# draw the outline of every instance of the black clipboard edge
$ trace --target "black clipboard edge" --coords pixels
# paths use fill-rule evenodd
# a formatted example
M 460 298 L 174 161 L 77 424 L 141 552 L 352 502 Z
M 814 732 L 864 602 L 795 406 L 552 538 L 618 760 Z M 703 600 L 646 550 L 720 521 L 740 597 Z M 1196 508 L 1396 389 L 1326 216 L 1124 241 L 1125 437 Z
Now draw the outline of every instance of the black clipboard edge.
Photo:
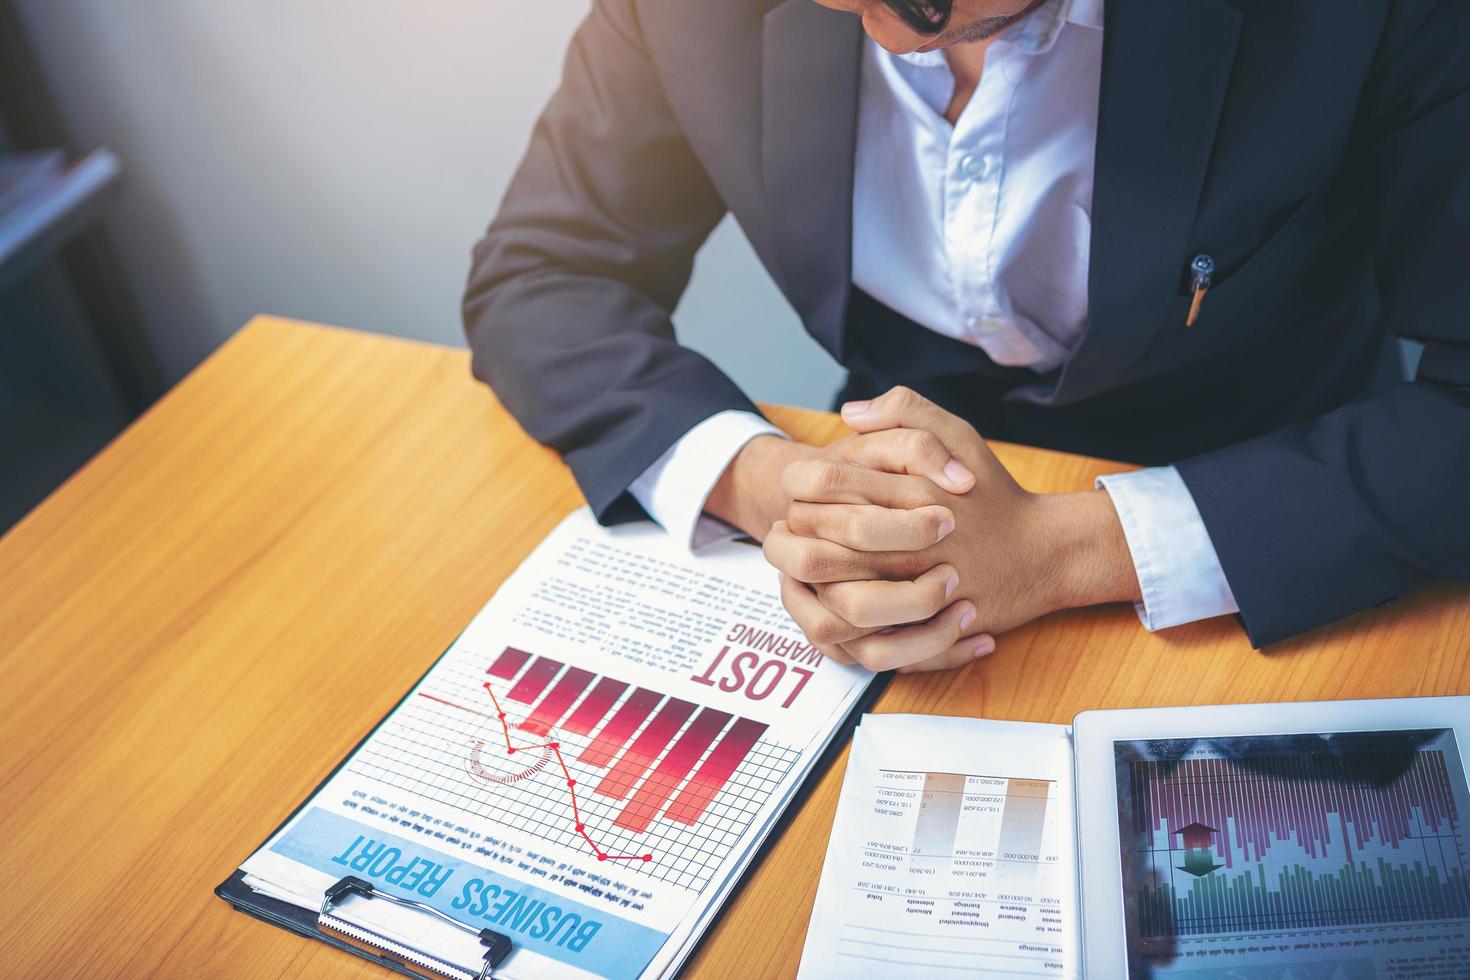
M 697 955 L 724 911 L 740 894 L 749 878 L 784 832 L 819 780 L 831 767 L 850 739 L 862 716 L 873 706 L 892 678 L 892 671 L 875 675 L 843 721 L 838 724 L 826 746 L 760 844 L 721 906 L 675 972 L 682 973 L 685 965 Z M 245 873 L 237 868 L 228 878 L 214 889 L 214 894 L 228 903 L 236 910 L 309 939 L 315 939 L 384 967 L 398 974 L 411 977 L 419 976 L 393 960 L 375 955 L 322 933 L 315 927 L 316 914 L 293 904 L 257 893 L 244 883 Z M 337 764 L 306 797 L 251 853 L 257 852 L 272 839 L 319 795 L 326 785 L 405 702 L 463 634 L 462 630 L 399 699 Z

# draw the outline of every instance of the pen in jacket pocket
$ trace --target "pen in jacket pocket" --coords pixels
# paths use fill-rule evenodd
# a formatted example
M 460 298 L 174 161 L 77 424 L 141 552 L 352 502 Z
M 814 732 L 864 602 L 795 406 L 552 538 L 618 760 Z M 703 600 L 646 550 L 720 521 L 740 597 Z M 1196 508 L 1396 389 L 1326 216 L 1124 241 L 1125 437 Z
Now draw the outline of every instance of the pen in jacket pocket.
M 1206 293 L 1210 288 L 1214 267 L 1214 260 L 1209 254 L 1200 254 L 1195 257 L 1191 263 L 1193 290 L 1192 299 L 1186 321 L 1186 327 L 1192 327 L 1198 316 Z

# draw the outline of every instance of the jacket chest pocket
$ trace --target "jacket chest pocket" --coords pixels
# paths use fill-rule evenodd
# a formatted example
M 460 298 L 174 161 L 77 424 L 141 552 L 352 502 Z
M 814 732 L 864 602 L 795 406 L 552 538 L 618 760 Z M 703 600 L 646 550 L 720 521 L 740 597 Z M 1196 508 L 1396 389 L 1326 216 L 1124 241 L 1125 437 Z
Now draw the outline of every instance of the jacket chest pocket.
M 1327 222 L 1318 195 L 1310 195 L 1297 204 L 1286 219 L 1253 251 L 1222 268 L 1218 262 L 1199 307 L 1193 328 L 1205 331 L 1225 325 L 1237 325 L 1242 317 L 1265 313 L 1278 307 L 1283 297 L 1300 281 L 1321 241 Z M 1185 311 L 1193 299 L 1193 271 L 1186 269 Z M 1207 246 L 1200 254 L 1209 257 Z
M 1172 304 L 1148 361 L 1193 361 L 1282 342 L 1295 325 L 1327 314 L 1336 307 L 1341 296 L 1363 276 L 1368 255 L 1362 237 L 1354 232 L 1353 214 L 1334 216 L 1318 193 L 1303 199 L 1263 243 L 1216 274 L 1199 303 L 1193 325 L 1185 326 L 1194 297 L 1187 271 L 1185 286 Z

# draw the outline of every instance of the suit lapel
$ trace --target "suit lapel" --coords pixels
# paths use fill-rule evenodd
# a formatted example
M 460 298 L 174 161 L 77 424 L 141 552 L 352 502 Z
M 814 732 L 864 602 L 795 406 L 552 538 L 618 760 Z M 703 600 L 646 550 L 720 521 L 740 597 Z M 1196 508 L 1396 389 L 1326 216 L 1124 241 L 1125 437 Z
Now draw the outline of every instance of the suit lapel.
M 762 80 L 762 164 L 771 230 L 783 289 L 812 335 L 839 361 L 843 355 L 843 327 L 851 280 L 851 218 L 859 72 L 862 34 L 859 18 L 819 6 L 811 0 L 785 0 L 765 15 L 763 25 Z
M 1094 186 L 1089 283 L 1089 331 L 1066 368 L 1057 389 L 1039 400 L 1069 403 L 1096 393 L 1118 377 L 1142 352 L 1163 324 L 1190 259 L 1188 242 L 1230 76 L 1242 13 L 1228 0 L 1111 0 L 1106 4 Z

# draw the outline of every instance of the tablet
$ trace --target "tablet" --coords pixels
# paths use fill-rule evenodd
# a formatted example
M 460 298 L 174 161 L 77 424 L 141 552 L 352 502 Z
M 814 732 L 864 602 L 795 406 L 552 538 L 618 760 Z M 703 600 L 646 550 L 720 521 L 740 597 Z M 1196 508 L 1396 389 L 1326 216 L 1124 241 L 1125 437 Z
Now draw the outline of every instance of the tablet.
M 1084 958 L 1089 976 L 1196 978 L 1405 978 L 1445 980 L 1470 976 L 1470 808 L 1465 762 L 1470 750 L 1470 697 L 1448 697 L 1085 712 L 1074 723 Z

